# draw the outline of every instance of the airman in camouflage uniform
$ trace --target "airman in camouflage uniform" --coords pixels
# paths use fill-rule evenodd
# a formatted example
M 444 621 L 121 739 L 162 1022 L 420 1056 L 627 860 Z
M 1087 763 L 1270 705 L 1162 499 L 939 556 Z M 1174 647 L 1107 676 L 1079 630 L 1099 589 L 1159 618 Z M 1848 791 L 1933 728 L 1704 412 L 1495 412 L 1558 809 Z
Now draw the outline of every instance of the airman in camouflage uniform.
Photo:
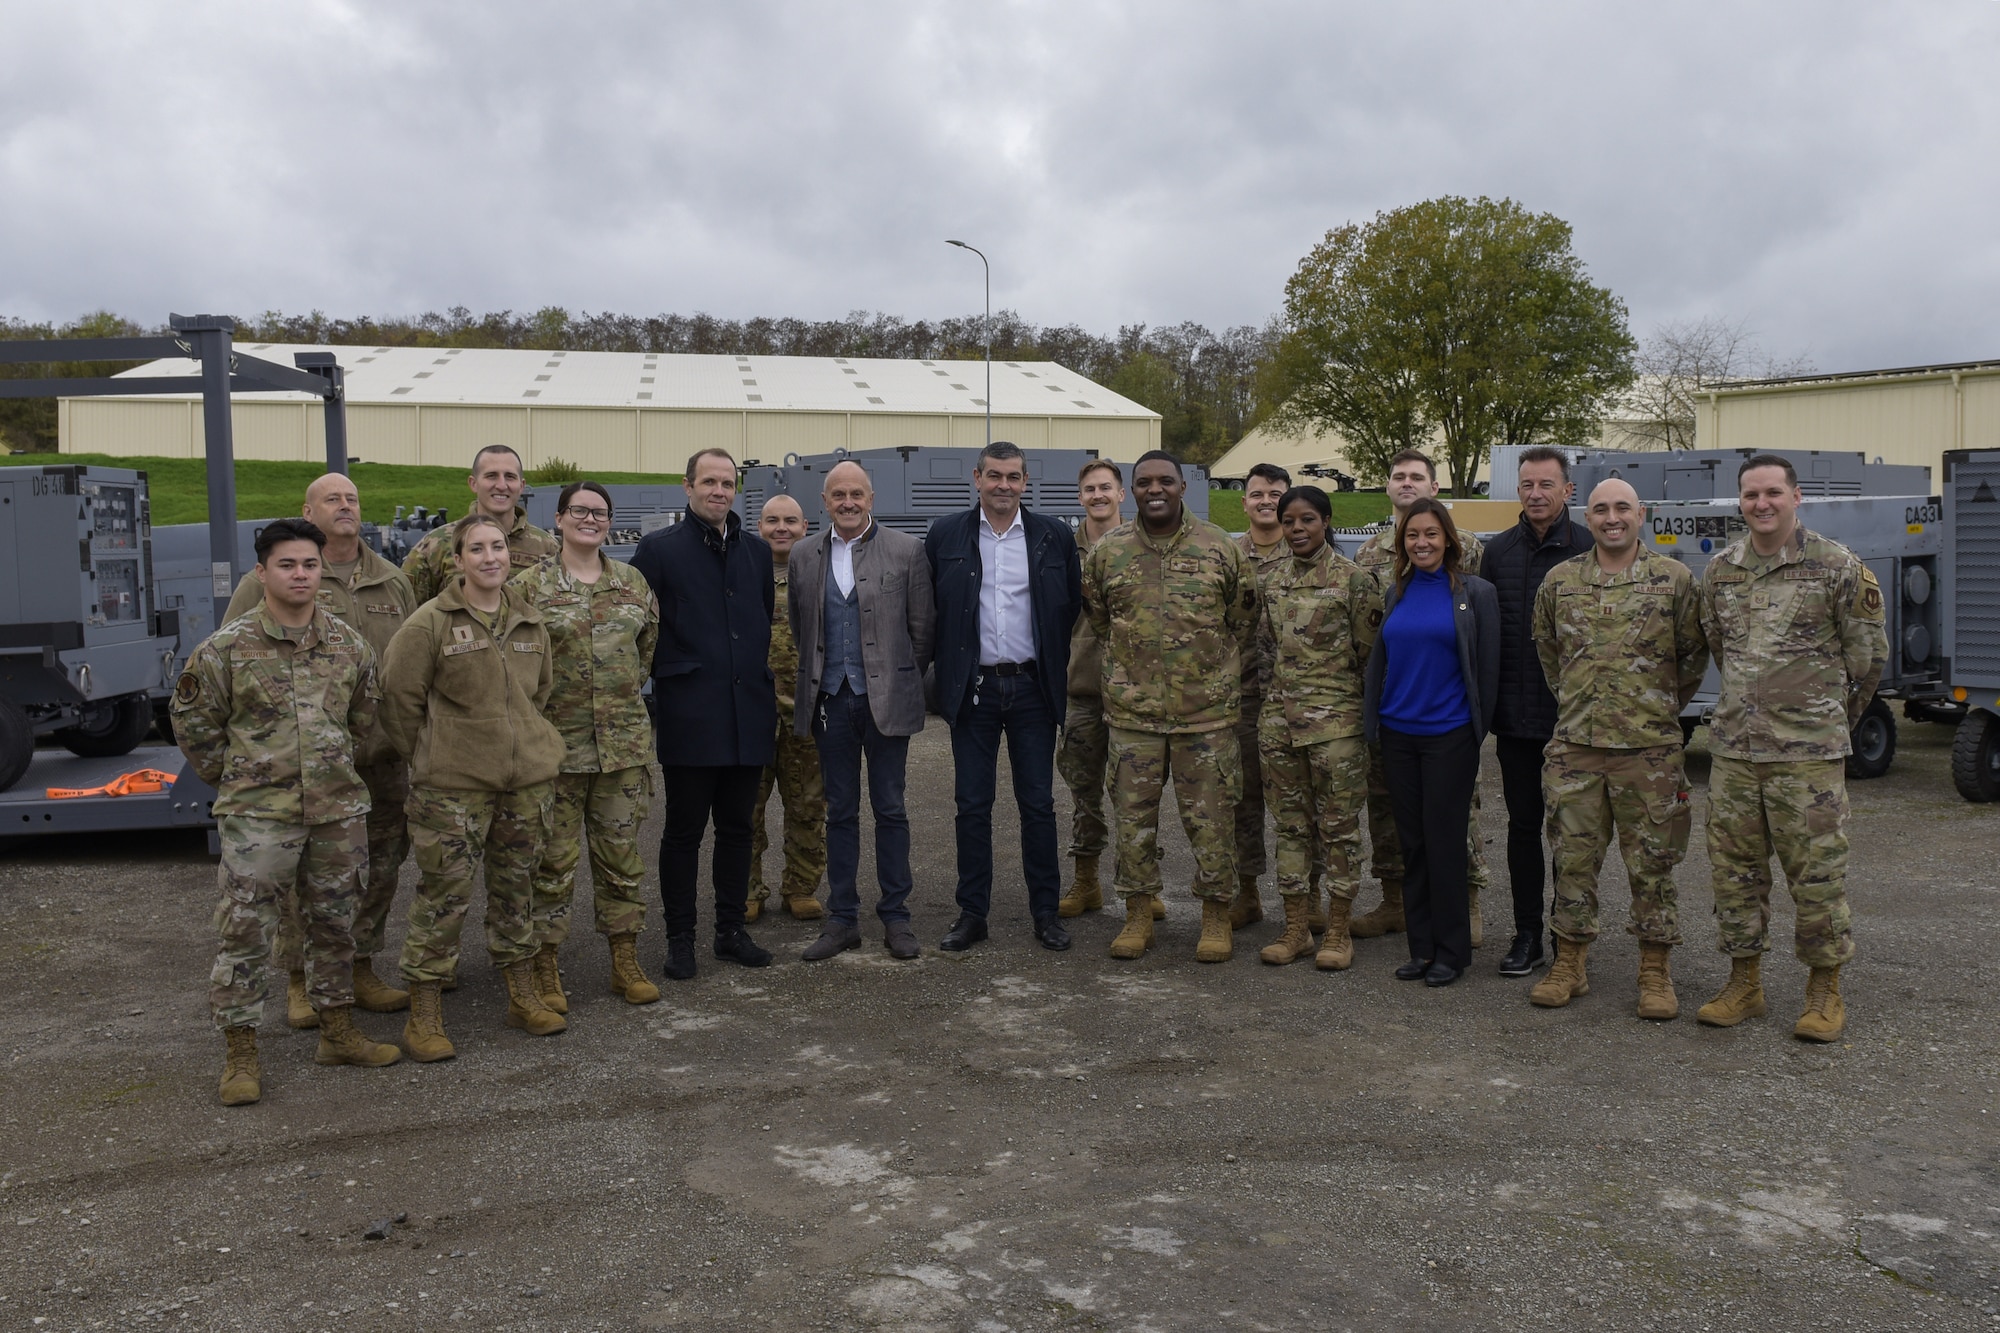
M 1308 558 L 1286 554 L 1267 566 L 1260 581 L 1258 651 L 1265 679 L 1259 734 L 1260 759 L 1277 823 L 1277 879 L 1286 910 L 1285 934 L 1259 954 L 1266 963 L 1286 964 L 1312 949 L 1309 909 L 1315 858 L 1323 858 L 1329 899 L 1325 938 L 1315 962 L 1323 969 L 1340 970 L 1352 964 L 1352 948 L 1348 930 L 1352 901 L 1359 889 L 1361 850 L 1360 815 L 1367 795 L 1367 748 L 1363 736 L 1364 667 L 1384 617 L 1378 580 L 1325 542 Z
M 374 973 L 371 960 L 384 946 L 384 928 L 410 847 L 405 809 L 409 773 L 378 723 L 356 741 L 356 767 L 368 790 L 366 883 L 353 920 L 355 1003 L 374 1012 L 395 1012 L 407 1006 L 407 993 L 382 981 Z M 327 563 L 316 597 L 318 607 L 359 632 L 379 661 L 391 638 L 418 604 L 407 577 L 395 566 L 363 544 L 358 546 L 358 560 L 348 567 Z M 288 1018 L 293 1027 L 315 1026 L 318 1018 L 306 999 L 298 898 L 285 895 L 276 947 L 276 960 L 290 975 L 292 992 Z M 265 590 L 254 574 L 244 575 L 225 613 L 225 624 L 262 607 Z M 308 491 L 308 509 L 315 495 Z
M 408 554 L 401 568 L 413 587 L 419 606 L 436 596 L 457 573 L 454 554 L 456 532 L 472 515 L 428 532 Z M 525 508 L 516 506 L 512 512 L 513 523 L 506 529 L 510 558 L 517 575 L 558 552 L 559 544 L 553 535 L 526 521 Z
M 1855 953 L 1844 884 L 1848 847 L 1844 760 L 1851 752 L 1851 728 L 1872 700 L 1887 658 L 1882 592 L 1873 574 L 1851 551 L 1795 523 L 1775 555 L 1759 554 L 1746 535 L 1714 556 L 1700 584 L 1703 623 L 1722 681 L 1709 732 L 1712 761 L 1707 835 L 1721 947 L 1733 959 L 1730 983 L 1697 1015 L 1704 1023 L 1726 1027 L 1766 1012 L 1759 965 L 1768 944 L 1772 855 L 1780 861 L 1796 908 L 1795 953 L 1811 969 L 1806 1006 L 1793 1034 L 1811 1040 L 1834 1041 L 1845 1027 L 1837 973 Z M 1761 477 L 1784 464 L 1751 459 L 1744 465 L 1745 513 L 1756 524 L 1751 493 Z
M 1370 745 L 1367 800 L 1371 871 L 1383 888 L 1383 902 L 1373 910 L 1352 920 L 1350 930 L 1355 938 L 1371 938 L 1404 930 L 1402 895 L 1403 862 L 1379 746 Z M 1475 787 L 1468 830 L 1468 881 L 1472 942 L 1476 947 L 1483 942 L 1478 900 L 1490 881 L 1478 822 L 1482 803 Z M 1393 524 L 1369 537 L 1357 552 L 1355 562 L 1375 577 L 1384 594 L 1393 579 L 1395 530 Z M 1462 548 L 1462 572 L 1477 576 L 1485 548 L 1475 535 L 1461 528 L 1457 531 Z
M 770 843 L 765 813 L 773 790 L 778 792 L 782 809 L 785 866 L 779 892 L 791 916 L 801 920 L 822 918 L 825 910 L 814 895 L 826 869 L 826 804 L 816 742 L 795 733 L 793 688 L 798 672 L 797 650 L 786 611 L 789 565 L 774 560 L 775 603 L 769 660 L 774 679 L 778 712 L 775 761 L 764 767 L 753 818 L 753 852 L 748 919 L 755 920 L 768 893 L 763 880 L 763 859 Z
M 1109 739 L 1102 706 L 1103 654 L 1085 607 L 1073 629 L 1068 667 L 1066 715 L 1056 765 L 1072 795 L 1072 829 L 1070 852 L 1075 866 L 1071 889 L 1059 902 L 1059 916 L 1072 917 L 1103 908 L 1100 861 L 1110 842 L 1103 809 L 1109 762 Z M 1079 501 L 1087 514 L 1074 533 L 1080 558 L 1086 558 L 1092 545 L 1117 526 L 1124 496 L 1123 475 L 1117 465 L 1093 459 L 1079 474 Z M 1155 899 L 1152 909 L 1155 920 L 1164 918 L 1164 904 Z
M 598 553 L 599 573 L 593 584 L 571 576 L 558 553 L 516 576 L 512 583 L 541 614 L 551 642 L 553 686 L 543 713 L 561 735 L 565 749 L 553 791 L 549 830 L 533 880 L 532 908 L 537 986 L 545 1003 L 558 1014 L 569 1011 L 558 968 L 558 950 L 567 937 L 577 868 L 587 836 L 596 928 L 613 950 L 614 989 L 634 1003 L 657 1001 L 660 992 L 635 966 L 621 967 L 621 957 L 635 947 L 646 916 L 642 891 L 645 869 L 637 838 L 651 807 L 653 729 L 640 692 L 650 674 L 659 625 L 658 604 L 647 582 L 631 566 Z M 636 998 L 619 980 L 627 972 L 640 983 Z M 579 500 L 600 502 L 594 492 L 579 492 Z
M 1197 865 L 1194 893 L 1204 906 L 1199 961 L 1224 962 L 1232 953 L 1228 906 L 1235 880 L 1234 808 L 1242 789 L 1241 753 L 1233 731 L 1240 711 L 1241 660 L 1254 628 L 1255 592 L 1252 572 L 1227 533 L 1183 507 L 1179 465 L 1158 453 L 1140 460 L 1133 479 L 1142 518 L 1115 529 L 1092 547 L 1083 571 L 1084 594 L 1095 635 L 1104 648 L 1103 700 L 1114 774 L 1112 798 L 1117 846 L 1116 891 L 1127 900 L 1126 927 L 1112 946 L 1112 957 L 1139 957 L 1152 942 L 1151 898 L 1160 892 L 1157 839 L 1160 800 L 1170 774 Z M 1152 501 L 1176 526 L 1163 537 L 1148 532 L 1149 482 L 1157 487 L 1165 467 L 1172 467 L 1171 507 Z
M 1243 653 L 1240 688 L 1240 713 L 1234 728 L 1241 753 L 1244 791 L 1235 808 L 1234 821 L 1238 886 L 1231 908 L 1232 927 L 1239 929 L 1263 918 L 1258 882 L 1268 866 L 1265 841 L 1266 803 L 1258 739 L 1263 690 L 1259 653 L 1252 651 Z M 1254 585 L 1260 585 L 1269 568 L 1292 558 L 1283 538 L 1260 550 L 1251 531 L 1236 534 L 1235 541 L 1250 571 Z
M 1551 923 L 1559 952 L 1555 967 L 1529 992 L 1532 1003 L 1557 1008 L 1588 991 L 1585 955 L 1598 934 L 1598 877 L 1615 828 L 1632 892 L 1630 932 L 1641 940 L 1638 1015 L 1664 1021 L 1679 1014 L 1668 963 L 1670 948 L 1682 942 L 1673 872 L 1684 857 L 1692 820 L 1679 715 L 1700 685 L 1709 657 L 1693 577 L 1682 563 L 1638 546 L 1628 567 L 1614 572 L 1603 567 L 1634 540 L 1646 514 L 1628 483 L 1608 480 L 1590 496 L 1592 532 L 1600 532 L 1600 503 L 1620 505 L 1614 550 L 1602 546 L 1556 565 L 1537 592 L 1531 627 L 1544 672 L 1556 696 L 1558 717 L 1546 755 L 1543 780 L 1555 884 Z
M 365 1041 L 351 1025 L 354 910 L 366 870 L 369 794 L 354 764 L 355 736 L 371 734 L 379 703 L 374 653 L 353 629 L 311 605 L 311 590 L 302 583 L 299 610 L 310 617 L 300 628 L 281 624 L 268 606 L 230 622 L 194 649 L 177 684 L 171 708 L 176 737 L 193 770 L 218 791 L 213 806 L 222 852 L 214 926 L 221 943 L 210 977 L 211 1016 L 230 1048 L 221 1092 L 226 1105 L 254 1102 L 262 1095 L 254 1038 L 267 992 L 267 968 L 283 895 L 296 889 L 301 898 L 308 997 L 321 1018 L 320 1063 L 388 1064 L 397 1057 L 394 1049 Z M 275 582 L 287 562 L 302 568 L 310 550 L 311 582 L 318 582 L 318 546 L 303 536 L 277 539 L 267 555 Z M 303 520 L 287 520 L 312 537 L 324 537 Z

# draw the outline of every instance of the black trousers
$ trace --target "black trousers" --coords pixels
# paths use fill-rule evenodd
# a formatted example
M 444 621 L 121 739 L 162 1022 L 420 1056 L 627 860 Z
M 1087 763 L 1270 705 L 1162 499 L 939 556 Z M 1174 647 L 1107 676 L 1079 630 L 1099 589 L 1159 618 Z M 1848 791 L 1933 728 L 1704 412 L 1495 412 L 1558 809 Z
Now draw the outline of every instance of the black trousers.
M 1508 816 L 1507 855 L 1516 934 L 1539 935 L 1543 922 L 1547 868 L 1545 856 L 1546 812 L 1542 779 L 1546 739 L 1496 736 L 1496 755 L 1500 767 Z
M 1410 957 L 1415 960 L 1430 960 L 1463 970 L 1471 964 L 1467 839 L 1468 821 L 1479 768 L 1479 748 L 1469 725 L 1435 737 L 1400 733 L 1383 724 L 1380 739 L 1391 806 L 1405 863 L 1403 891 Z
M 744 928 L 753 836 L 752 815 L 762 775 L 762 766 L 695 766 L 663 765 L 664 818 L 659 867 L 664 924 L 668 936 L 693 934 L 697 920 L 696 898 L 701 842 L 712 819 L 716 833 L 712 867 L 715 931 L 719 936 Z

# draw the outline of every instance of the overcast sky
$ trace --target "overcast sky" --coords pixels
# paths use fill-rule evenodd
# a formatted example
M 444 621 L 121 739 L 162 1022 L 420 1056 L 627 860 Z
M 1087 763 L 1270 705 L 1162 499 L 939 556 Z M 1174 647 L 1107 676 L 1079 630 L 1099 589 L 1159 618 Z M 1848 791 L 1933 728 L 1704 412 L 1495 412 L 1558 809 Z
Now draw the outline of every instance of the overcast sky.
M 1715 315 L 1746 321 L 1772 353 L 1844 370 L 2000 355 L 2000 0 L 1899 4 L 1288 4 L 691 5 L 584 3 L 47 4 L 0 0 L 0 315 L 59 319 L 106 307 L 148 323 L 195 310 L 408 314 L 451 306 L 834 317 L 859 308 L 924 318 L 979 310 L 979 263 L 942 239 L 966 238 L 994 260 L 994 302 L 1038 323 L 1260 323 L 1280 308 L 1284 279 L 1328 228 L 1439 194 L 1506 196 L 1568 220 L 1590 272 L 1624 298 L 1642 338 L 1661 321 Z

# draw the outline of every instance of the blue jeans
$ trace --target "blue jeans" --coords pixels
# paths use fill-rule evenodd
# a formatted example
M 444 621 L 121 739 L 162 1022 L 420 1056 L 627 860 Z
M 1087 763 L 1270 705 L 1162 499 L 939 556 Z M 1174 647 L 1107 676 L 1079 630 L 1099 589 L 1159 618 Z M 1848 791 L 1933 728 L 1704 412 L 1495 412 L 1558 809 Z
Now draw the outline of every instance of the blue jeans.
M 876 911 L 883 923 L 910 921 L 907 900 L 913 886 L 910 865 L 911 832 L 905 806 L 905 783 L 908 737 L 884 737 L 876 727 L 867 699 L 844 683 L 839 695 L 819 695 L 810 726 L 819 754 L 827 811 L 828 916 L 831 921 L 849 925 L 858 924 L 859 811 L 862 762 L 866 759 L 870 802 L 874 820 L 876 869 L 880 895 Z
M 992 811 L 996 798 L 998 752 L 1004 734 L 1021 830 L 1022 860 L 1031 917 L 1037 922 L 1056 918 L 1061 890 L 1057 832 L 1052 793 L 1056 739 L 1056 726 L 1035 676 L 1025 674 L 1002 678 L 982 673 L 975 679 L 971 704 L 962 723 L 951 730 L 955 777 L 958 878 L 956 898 L 960 913 L 984 920 L 990 912 L 993 882 Z

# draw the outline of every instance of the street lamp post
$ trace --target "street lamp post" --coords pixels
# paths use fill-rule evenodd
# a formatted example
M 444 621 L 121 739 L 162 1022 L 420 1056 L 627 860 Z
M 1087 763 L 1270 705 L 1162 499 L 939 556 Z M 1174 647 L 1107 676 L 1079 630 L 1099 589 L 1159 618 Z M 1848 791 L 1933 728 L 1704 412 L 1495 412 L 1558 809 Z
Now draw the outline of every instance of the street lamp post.
M 989 447 L 993 443 L 992 426 L 992 344 L 990 263 L 982 251 L 960 240 L 948 240 L 947 244 L 970 251 L 981 258 L 985 276 L 985 311 L 984 336 L 986 371 L 986 442 Z

